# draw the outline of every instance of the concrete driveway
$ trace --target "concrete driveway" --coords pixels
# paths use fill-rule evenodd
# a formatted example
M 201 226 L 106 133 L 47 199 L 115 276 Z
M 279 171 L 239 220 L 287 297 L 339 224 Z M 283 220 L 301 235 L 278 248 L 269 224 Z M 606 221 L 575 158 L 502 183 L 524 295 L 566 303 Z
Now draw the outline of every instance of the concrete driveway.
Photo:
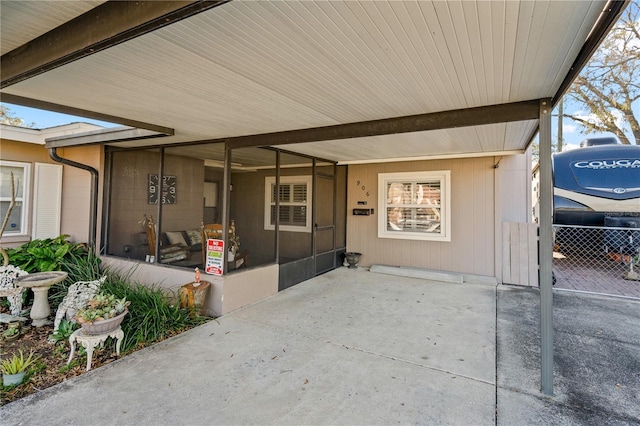
M 640 425 L 640 299 L 609 297 L 565 291 L 554 291 L 554 397 L 549 398 L 540 394 L 539 305 L 539 291 L 502 286 L 498 290 L 498 372 L 497 405 L 498 425 L 506 425 Z
M 244 424 L 443 424 L 469 425 L 582 423 L 585 418 L 610 419 L 614 424 L 638 421 L 638 367 L 607 391 L 616 391 L 619 397 L 605 398 L 586 412 L 590 417 L 582 417 L 585 407 L 577 407 L 571 395 L 574 388 L 587 393 L 600 390 L 582 386 L 582 375 L 566 370 L 576 386 L 564 383 L 565 371 L 560 371 L 559 396 L 550 399 L 539 394 L 539 353 L 536 324 L 538 292 L 483 285 L 445 283 L 341 268 L 293 287 L 264 301 L 235 312 L 80 377 L 1 408 L 0 421 L 3 425 L 167 424 L 176 425 Z M 623 367 L 633 369 L 639 362 L 638 302 L 615 300 L 616 321 L 635 321 L 635 328 L 625 336 L 615 335 L 616 351 L 623 347 L 629 356 Z M 590 338 L 603 341 L 596 349 L 609 350 L 606 332 Z M 567 332 L 577 336 L 571 325 L 579 311 L 567 314 Z M 572 347 L 560 368 L 575 361 Z M 583 343 L 578 336 L 572 340 L 576 348 Z M 580 360 L 582 367 L 590 361 Z

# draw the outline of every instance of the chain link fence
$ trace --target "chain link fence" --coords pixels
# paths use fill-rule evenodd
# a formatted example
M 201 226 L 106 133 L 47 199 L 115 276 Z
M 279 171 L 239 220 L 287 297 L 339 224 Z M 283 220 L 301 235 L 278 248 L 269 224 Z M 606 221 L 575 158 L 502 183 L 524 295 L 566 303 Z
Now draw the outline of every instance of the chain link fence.
M 640 270 L 640 218 L 633 218 L 627 221 L 615 222 L 623 226 L 586 227 L 563 225 L 554 225 L 554 251 L 553 268 L 556 287 L 636 297 L 640 297 L 640 282 L 637 275 Z

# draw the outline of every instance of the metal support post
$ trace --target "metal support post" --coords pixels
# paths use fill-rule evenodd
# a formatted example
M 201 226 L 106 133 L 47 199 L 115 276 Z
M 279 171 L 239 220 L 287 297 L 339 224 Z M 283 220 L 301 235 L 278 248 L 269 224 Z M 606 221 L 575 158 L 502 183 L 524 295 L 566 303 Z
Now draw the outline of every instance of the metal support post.
M 540 280 L 540 304 L 541 366 L 541 389 L 544 394 L 551 396 L 553 395 L 553 304 L 552 273 L 553 241 L 552 227 L 553 213 L 553 189 L 551 163 L 551 102 L 549 98 L 540 100 L 539 129 L 540 194 L 539 256 Z

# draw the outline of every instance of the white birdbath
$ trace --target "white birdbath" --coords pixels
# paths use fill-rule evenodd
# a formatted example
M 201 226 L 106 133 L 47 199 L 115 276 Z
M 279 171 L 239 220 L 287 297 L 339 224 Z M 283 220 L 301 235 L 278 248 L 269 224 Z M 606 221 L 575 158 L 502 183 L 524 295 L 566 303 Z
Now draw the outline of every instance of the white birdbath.
M 33 326 L 40 327 L 48 324 L 48 317 L 51 311 L 48 301 L 48 291 L 51 286 L 67 278 L 68 273 L 61 271 L 54 271 L 50 272 L 43 272 L 35 273 L 18 277 L 14 281 L 16 285 L 26 288 L 31 288 L 34 293 L 34 299 L 30 314 Z

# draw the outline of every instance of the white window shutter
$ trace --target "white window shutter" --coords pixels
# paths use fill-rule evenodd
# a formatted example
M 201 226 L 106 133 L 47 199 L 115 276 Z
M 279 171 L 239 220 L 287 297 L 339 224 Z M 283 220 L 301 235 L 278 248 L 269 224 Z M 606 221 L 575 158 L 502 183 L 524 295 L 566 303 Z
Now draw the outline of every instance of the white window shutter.
M 39 163 L 35 163 L 35 169 L 34 190 L 33 233 L 32 238 L 37 239 L 54 238 L 60 235 L 61 210 L 62 192 L 62 173 L 63 169 L 62 165 Z

